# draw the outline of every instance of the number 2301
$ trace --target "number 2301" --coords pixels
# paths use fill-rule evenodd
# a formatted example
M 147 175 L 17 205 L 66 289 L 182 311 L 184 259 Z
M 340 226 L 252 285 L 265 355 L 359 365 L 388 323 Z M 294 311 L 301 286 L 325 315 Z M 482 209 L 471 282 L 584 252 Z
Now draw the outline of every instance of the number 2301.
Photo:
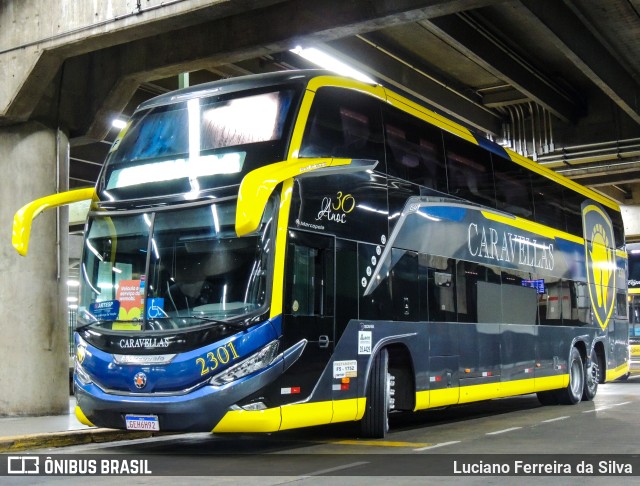
M 201 372 L 201 376 L 207 374 L 216 369 L 221 364 L 223 365 L 239 357 L 232 342 L 230 342 L 206 354 L 206 359 L 201 357 L 196 359 L 196 364 L 200 366 Z

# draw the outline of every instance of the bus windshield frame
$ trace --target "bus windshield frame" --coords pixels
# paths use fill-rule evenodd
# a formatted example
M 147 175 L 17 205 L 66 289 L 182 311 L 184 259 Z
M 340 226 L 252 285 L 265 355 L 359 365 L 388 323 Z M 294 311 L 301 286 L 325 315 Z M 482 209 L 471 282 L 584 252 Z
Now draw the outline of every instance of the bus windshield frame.
M 235 235 L 234 227 L 236 199 L 222 202 L 201 204 L 168 210 L 150 211 L 124 215 L 94 214 L 89 220 L 81 268 L 81 276 L 78 327 L 93 326 L 108 331 L 168 331 L 220 324 L 236 327 L 264 314 L 269 307 L 270 285 L 268 276 L 272 273 L 272 249 L 274 237 L 274 200 L 267 204 L 261 224 L 256 232 L 240 238 Z
M 201 97 L 193 97 L 177 102 L 148 107 L 137 111 L 120 133 L 110 150 L 97 186 L 102 199 L 109 201 L 136 199 L 181 194 L 188 200 L 197 199 L 205 190 L 239 184 L 247 173 L 259 167 L 285 159 L 297 105 L 302 91 L 295 85 L 288 84 L 251 90 Z

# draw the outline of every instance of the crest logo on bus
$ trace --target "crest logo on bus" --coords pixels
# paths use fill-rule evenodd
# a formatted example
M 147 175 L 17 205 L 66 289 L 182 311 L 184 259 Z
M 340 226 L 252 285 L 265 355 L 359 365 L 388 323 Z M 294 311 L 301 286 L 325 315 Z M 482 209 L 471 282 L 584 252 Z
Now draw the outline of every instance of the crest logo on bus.
M 134 377 L 134 383 L 136 387 L 136 388 L 141 389 L 145 387 L 147 382 L 147 377 L 145 373 L 141 372 L 138 372 Z
M 585 245 L 585 256 L 589 294 L 592 308 L 599 325 L 603 330 L 607 327 L 614 308 L 616 288 L 615 269 L 615 243 L 611 220 L 603 208 L 598 204 L 591 202 L 585 202 L 582 206 L 582 214 Z

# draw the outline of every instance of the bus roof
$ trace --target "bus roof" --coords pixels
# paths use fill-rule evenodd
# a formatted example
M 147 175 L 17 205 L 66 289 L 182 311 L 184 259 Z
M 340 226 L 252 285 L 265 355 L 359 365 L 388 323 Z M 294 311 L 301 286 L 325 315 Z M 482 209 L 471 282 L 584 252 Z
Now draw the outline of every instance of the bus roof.
M 335 73 L 323 70 L 293 70 L 268 73 L 248 75 L 224 79 L 196 85 L 157 96 L 140 104 L 136 111 L 147 109 L 152 107 L 182 102 L 189 99 L 234 92 L 242 90 L 266 87 L 274 85 L 285 84 L 289 82 L 298 81 L 305 82 L 315 77 L 323 75 L 330 75 L 335 76 Z

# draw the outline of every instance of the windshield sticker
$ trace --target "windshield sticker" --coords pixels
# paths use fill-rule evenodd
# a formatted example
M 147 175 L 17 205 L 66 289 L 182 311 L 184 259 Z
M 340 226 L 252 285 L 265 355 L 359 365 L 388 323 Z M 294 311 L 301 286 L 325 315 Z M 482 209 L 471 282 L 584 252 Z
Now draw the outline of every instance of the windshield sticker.
M 109 301 L 105 301 L 92 303 L 89 307 L 89 311 L 94 318 L 98 320 L 115 320 L 119 317 L 120 302 L 116 300 L 111 300 Z
M 164 310 L 164 298 L 148 298 L 147 301 L 146 311 L 146 315 L 147 319 L 152 319 L 157 318 L 168 317 Z
M 372 351 L 372 331 L 358 331 L 358 354 L 370 355 Z
M 139 319 L 143 316 L 141 310 L 143 302 L 141 292 L 144 288 L 141 284 L 141 280 L 122 280 L 119 284 L 117 292 L 117 299 L 120 303 L 119 320 L 130 320 Z

